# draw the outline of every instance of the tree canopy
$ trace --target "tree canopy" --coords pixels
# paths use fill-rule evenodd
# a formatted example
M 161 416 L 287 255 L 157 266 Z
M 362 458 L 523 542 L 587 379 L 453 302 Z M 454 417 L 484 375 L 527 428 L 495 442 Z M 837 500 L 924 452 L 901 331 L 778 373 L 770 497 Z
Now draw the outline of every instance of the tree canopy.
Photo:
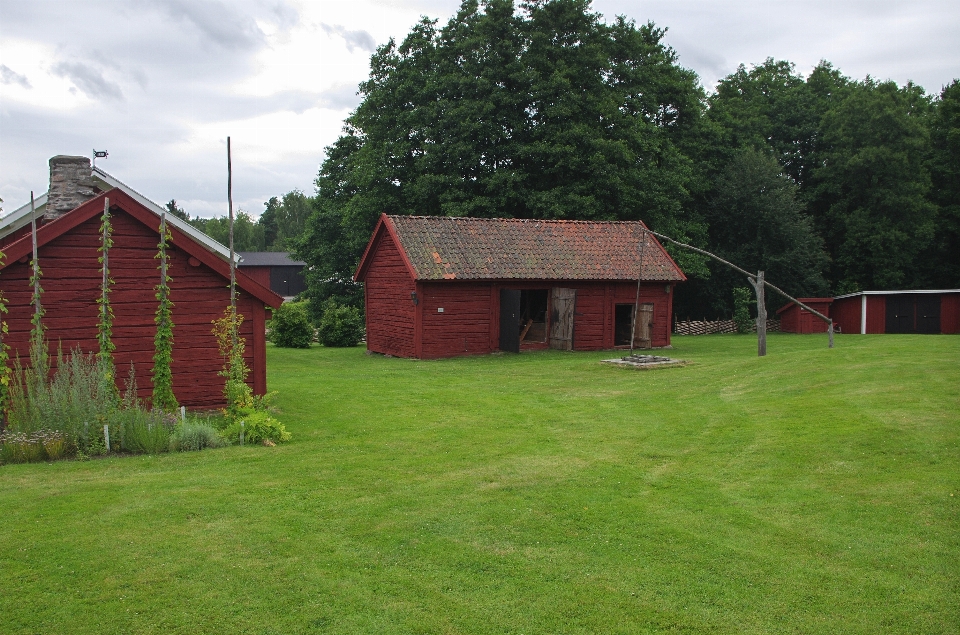
M 931 285 L 960 287 L 958 126 L 960 87 L 956 81 L 933 98 L 917 86 L 848 78 L 824 60 L 805 77 L 790 62 L 771 58 L 753 67 L 741 66 L 707 96 L 694 72 L 680 66 L 676 52 L 664 43 L 666 29 L 617 17 L 606 21 L 584 0 L 466 0 L 445 26 L 424 17 L 399 44 L 391 40 L 372 55 L 369 78 L 358 87 L 363 102 L 346 118 L 342 136 L 328 149 L 317 178 L 313 210 L 296 245 L 298 256 L 311 264 L 310 292 L 315 308 L 327 298 L 360 304 L 363 295 L 350 279 L 380 213 L 564 219 L 643 220 L 650 228 L 708 249 L 749 268 L 764 269 L 779 286 L 796 295 Z M 682 251 L 674 255 L 691 280 L 676 295 L 681 314 L 711 317 L 733 311 L 732 287 L 743 283 Z

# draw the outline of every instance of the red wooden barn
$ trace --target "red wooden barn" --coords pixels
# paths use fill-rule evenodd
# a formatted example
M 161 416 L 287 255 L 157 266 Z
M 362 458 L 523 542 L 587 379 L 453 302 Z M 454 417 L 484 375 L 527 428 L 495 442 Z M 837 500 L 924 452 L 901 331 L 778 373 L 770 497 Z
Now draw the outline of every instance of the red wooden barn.
M 806 334 L 827 332 L 828 324 L 813 314 L 794 303 L 790 302 L 782 307 L 777 311 L 780 321 L 780 328 L 782 332 Z M 803 303 L 825 316 L 830 317 L 830 308 L 833 298 L 797 298 Z
M 635 345 L 642 348 L 669 346 L 673 287 L 686 276 L 641 222 L 551 221 L 381 215 L 354 277 L 365 284 L 367 346 L 370 351 L 404 357 L 431 358 L 533 349 L 594 350 L 630 346 L 631 325 L 636 321 Z M 635 311 L 639 276 L 639 311 Z
M 37 232 L 46 333 L 53 353 L 59 342 L 65 352 L 78 346 L 85 352 L 96 351 L 101 275 L 98 253 L 104 198 L 109 198 L 114 245 L 109 252 L 110 275 L 115 281 L 110 298 L 115 315 L 113 334 L 119 379 L 125 379 L 130 363 L 134 362 L 141 398 L 151 395 L 156 307 L 155 287 L 159 282 L 157 253 L 161 208 L 96 168 L 91 171 L 88 159 L 81 157 L 56 157 L 51 160 L 51 191 L 36 201 L 43 215 Z M 167 216 L 173 240 L 168 250 L 174 327 L 173 370 L 174 392 L 181 404 L 199 409 L 223 406 L 223 378 L 218 375 L 223 363 L 219 356 L 211 322 L 221 316 L 229 301 L 229 254 L 224 247 L 181 220 Z M 0 220 L 0 245 L 7 256 L 0 270 L 0 287 L 7 298 L 9 333 L 4 340 L 22 361 L 28 361 L 32 287 L 30 283 L 32 245 L 29 204 Z M 246 342 L 246 361 L 252 372 L 248 382 L 258 395 L 266 392 L 265 335 L 266 307 L 278 307 L 283 299 L 242 273 L 237 271 L 238 310 L 244 317 L 241 334 Z
M 831 308 L 831 317 L 844 333 L 876 334 L 889 333 L 904 333 L 955 334 L 960 333 L 960 289 L 946 290 L 874 291 L 865 291 L 836 297 Z

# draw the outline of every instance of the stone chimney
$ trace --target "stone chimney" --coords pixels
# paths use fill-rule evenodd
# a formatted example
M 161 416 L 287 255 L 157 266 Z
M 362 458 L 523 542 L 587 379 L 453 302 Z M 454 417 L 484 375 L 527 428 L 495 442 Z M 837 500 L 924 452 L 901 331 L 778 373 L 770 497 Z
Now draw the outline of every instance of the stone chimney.
M 67 213 L 95 196 L 92 174 L 91 161 L 88 157 L 59 155 L 49 159 L 50 181 L 44 216 L 44 220 L 53 220 Z

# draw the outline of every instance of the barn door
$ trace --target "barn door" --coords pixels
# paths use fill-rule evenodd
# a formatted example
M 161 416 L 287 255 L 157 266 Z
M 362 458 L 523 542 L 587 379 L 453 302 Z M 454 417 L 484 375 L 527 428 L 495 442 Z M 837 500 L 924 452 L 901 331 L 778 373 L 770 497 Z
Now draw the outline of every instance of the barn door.
M 939 294 L 918 294 L 916 297 L 916 330 L 918 333 L 933 334 L 939 334 L 941 331 L 941 322 L 940 307 L 941 303 Z
M 651 303 L 643 303 L 639 305 L 639 309 L 636 314 L 636 319 L 634 333 L 634 347 L 646 349 L 652 348 L 652 341 L 651 336 L 653 317 L 653 309 L 654 305 Z
M 576 289 L 553 288 L 551 295 L 551 305 L 550 348 L 560 350 L 573 350 L 574 324 L 574 316 L 576 301 Z
M 499 347 L 501 351 L 519 353 L 520 349 L 519 326 L 520 304 L 521 291 L 501 288 L 500 293 L 500 320 Z
M 886 316 L 885 333 L 914 333 L 914 314 L 915 304 L 913 296 L 904 294 L 886 295 Z

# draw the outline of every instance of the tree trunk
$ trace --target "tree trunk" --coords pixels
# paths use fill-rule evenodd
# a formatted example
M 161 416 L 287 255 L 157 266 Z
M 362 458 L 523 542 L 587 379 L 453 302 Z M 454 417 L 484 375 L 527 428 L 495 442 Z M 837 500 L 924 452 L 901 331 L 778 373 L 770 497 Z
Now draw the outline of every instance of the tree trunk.
M 757 310 L 758 314 L 757 319 L 758 355 L 761 357 L 766 355 L 766 323 L 767 317 L 765 305 L 765 295 L 764 291 L 765 287 L 764 275 L 764 271 L 758 271 L 756 279 L 748 278 L 748 280 L 755 289 L 757 300 Z

